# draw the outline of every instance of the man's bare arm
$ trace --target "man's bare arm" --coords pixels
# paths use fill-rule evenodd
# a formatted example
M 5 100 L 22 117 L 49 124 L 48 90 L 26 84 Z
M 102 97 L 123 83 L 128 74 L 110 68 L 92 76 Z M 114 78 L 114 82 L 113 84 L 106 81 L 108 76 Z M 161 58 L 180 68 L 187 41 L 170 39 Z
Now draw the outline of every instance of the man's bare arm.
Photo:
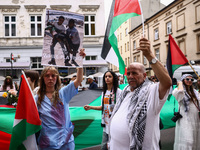
M 172 83 L 172 82 L 167 70 L 166 69 L 158 60 L 155 64 L 151 64 L 151 66 L 156 76 L 160 82 L 159 89 L 159 98 L 162 99 L 169 88 L 171 87 Z M 139 46 L 138 50 L 142 51 L 144 56 L 146 57 L 149 62 L 154 58 L 155 58 L 155 56 L 150 49 L 150 43 L 146 38 L 142 38 L 141 40 L 140 38 L 140 48 Z

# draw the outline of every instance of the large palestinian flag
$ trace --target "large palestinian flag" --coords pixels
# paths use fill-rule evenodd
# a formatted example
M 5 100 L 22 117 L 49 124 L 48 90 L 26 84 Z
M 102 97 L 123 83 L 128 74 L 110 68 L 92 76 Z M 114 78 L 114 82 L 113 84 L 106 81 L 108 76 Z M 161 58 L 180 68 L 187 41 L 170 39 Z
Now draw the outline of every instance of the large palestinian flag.
M 12 131 L 12 135 L 10 145 L 10 150 L 23 150 L 27 149 L 32 150 L 36 150 L 37 148 L 36 140 L 35 137 L 35 133 L 39 131 L 41 128 L 41 123 L 36 105 L 33 95 L 32 91 L 24 74 L 24 72 L 21 77 L 21 81 L 19 93 L 18 104 L 17 103 L 15 118 L 13 127 Z
M 173 76 L 173 74 L 175 70 L 184 65 L 188 63 L 188 60 L 187 59 L 178 46 L 175 41 L 169 33 L 168 49 L 167 63 L 166 66 L 167 64 L 167 69 L 172 80 Z
M 13 122 L 15 115 L 16 108 L 14 106 L 6 105 L 0 105 L 0 150 L 9 150 L 9 148 L 11 137 L 12 132 Z
M 71 119 L 75 126 L 74 132 L 73 133 L 75 140 L 75 150 L 78 150 L 90 147 L 94 147 L 96 145 L 100 145 L 102 140 L 102 137 L 103 129 L 100 124 L 101 124 L 101 115 L 102 115 L 101 111 L 92 110 L 88 111 L 85 111 L 83 107 L 79 107 L 75 106 L 77 107 L 70 107 L 70 113 Z M 0 105 L 0 150 L 8 150 L 9 148 L 10 141 L 11 137 L 13 124 L 15 116 L 15 112 L 16 110 L 14 107 L 6 105 Z M 176 99 L 172 96 L 171 96 L 169 100 L 165 103 L 161 111 L 160 116 L 161 119 L 165 129 L 171 128 L 175 126 L 175 124 L 171 119 L 174 115 L 174 110 L 173 112 L 174 105 L 177 111 L 178 109 L 178 103 Z M 101 96 L 100 96 L 88 105 L 95 106 L 100 106 L 101 104 Z M 123 90 L 123 88 L 128 85 L 126 84 L 121 84 L 119 89 Z M 88 92 L 87 91 L 83 91 L 82 93 L 84 96 L 84 92 Z
M 132 17 L 141 15 L 141 11 L 140 6 L 138 0 L 113 0 L 109 17 L 107 25 L 107 27 L 105 35 L 104 42 L 102 50 L 101 57 L 110 63 L 118 67 L 121 74 L 124 74 L 125 72 L 125 67 L 126 67 L 118 49 L 118 43 L 116 35 L 116 32 L 117 30 L 123 22 L 127 21 L 128 19 Z

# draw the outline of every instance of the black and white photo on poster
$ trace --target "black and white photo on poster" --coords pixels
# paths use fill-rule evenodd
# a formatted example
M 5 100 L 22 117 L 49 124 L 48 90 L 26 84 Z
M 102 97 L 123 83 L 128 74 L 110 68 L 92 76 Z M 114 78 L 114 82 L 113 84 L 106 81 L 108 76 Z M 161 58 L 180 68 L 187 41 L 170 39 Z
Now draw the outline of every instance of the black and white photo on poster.
M 82 44 L 83 38 L 83 34 L 84 16 L 83 15 L 69 12 L 54 10 L 47 9 L 46 13 L 45 28 L 45 29 L 42 58 L 42 65 L 54 65 L 58 67 L 74 67 L 83 66 L 83 59 L 79 54 L 80 49 L 83 48 Z

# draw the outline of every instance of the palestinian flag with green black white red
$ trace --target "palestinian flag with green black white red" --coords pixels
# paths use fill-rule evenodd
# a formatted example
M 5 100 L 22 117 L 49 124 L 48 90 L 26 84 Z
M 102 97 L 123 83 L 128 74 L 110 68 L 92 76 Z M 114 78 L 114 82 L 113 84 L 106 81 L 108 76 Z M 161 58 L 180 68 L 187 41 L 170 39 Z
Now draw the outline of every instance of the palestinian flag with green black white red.
M 132 17 L 141 15 L 141 11 L 139 1 L 137 0 L 113 0 L 109 17 L 107 25 L 107 27 L 105 35 L 104 42 L 102 50 L 101 57 L 110 63 L 118 67 L 119 67 L 119 71 L 121 74 L 125 74 L 125 67 L 126 67 L 118 49 L 118 43 L 116 35 L 116 32 L 120 25 Z
M 168 72 L 171 78 L 172 79 L 173 79 L 173 75 L 175 70 L 184 65 L 188 63 L 188 60 L 187 59 L 178 46 L 175 41 L 169 33 L 168 49 L 167 62 L 167 64 L 166 62 Z
M 33 95 L 32 91 L 24 74 L 24 72 L 21 77 L 21 81 L 19 93 L 18 104 L 17 103 L 15 118 L 13 127 L 12 131 L 12 135 L 10 145 L 10 150 L 26 150 L 24 149 L 31 150 L 36 150 L 37 148 L 35 133 L 39 131 L 41 128 L 41 123 L 36 105 Z
M 14 106 L 6 105 L 0 105 L 0 150 L 9 150 L 9 148 L 11 137 L 13 124 L 15 116 L 16 108 Z

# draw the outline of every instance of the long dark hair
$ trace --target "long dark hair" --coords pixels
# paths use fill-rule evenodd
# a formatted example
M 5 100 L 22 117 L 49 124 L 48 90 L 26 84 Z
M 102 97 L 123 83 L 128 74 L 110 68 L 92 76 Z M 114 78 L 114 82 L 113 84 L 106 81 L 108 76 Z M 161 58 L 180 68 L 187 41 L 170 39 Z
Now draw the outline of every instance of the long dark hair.
M 11 77 L 9 76 L 7 76 L 4 81 L 3 88 L 4 92 L 5 91 L 7 90 L 7 86 L 10 86 L 10 89 L 13 89 L 13 81 Z M 7 78 L 10 82 L 8 84 L 7 80 Z
M 114 72 L 110 71 L 106 71 L 104 74 L 103 79 L 103 93 L 105 94 L 107 89 L 107 85 L 105 81 L 105 76 L 107 72 L 110 72 L 112 74 L 113 78 L 113 86 L 114 92 L 115 94 L 119 85 L 118 84 L 118 78 L 116 74 Z

